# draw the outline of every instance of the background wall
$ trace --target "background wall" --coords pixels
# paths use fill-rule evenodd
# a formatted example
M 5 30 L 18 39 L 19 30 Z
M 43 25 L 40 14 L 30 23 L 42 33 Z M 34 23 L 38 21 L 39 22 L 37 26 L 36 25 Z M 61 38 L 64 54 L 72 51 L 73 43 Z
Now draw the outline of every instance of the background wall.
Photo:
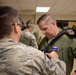
M 33 20 L 35 23 L 35 16 L 33 15 L 20 15 L 21 19 L 22 18 L 25 23 L 29 20 Z

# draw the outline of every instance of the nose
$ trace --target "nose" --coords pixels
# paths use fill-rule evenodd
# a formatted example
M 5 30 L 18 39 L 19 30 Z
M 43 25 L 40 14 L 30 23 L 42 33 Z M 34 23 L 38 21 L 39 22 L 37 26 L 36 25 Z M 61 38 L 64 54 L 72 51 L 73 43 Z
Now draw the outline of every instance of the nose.
M 41 32 L 44 34 L 47 32 L 43 31 Z

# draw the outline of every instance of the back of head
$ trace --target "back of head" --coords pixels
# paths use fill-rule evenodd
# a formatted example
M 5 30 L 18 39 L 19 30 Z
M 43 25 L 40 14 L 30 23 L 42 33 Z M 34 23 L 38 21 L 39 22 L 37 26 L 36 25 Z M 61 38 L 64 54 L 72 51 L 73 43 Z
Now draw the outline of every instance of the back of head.
M 55 18 L 50 14 L 46 14 L 42 15 L 37 21 L 37 25 L 38 24 L 42 21 L 46 21 L 47 24 L 52 21 L 56 22 Z
M 12 31 L 12 25 L 18 21 L 18 15 L 17 10 L 16 10 L 13 8 L 9 6 L 0 6 L 0 38 L 2 38 L 7 35 L 10 35 Z
M 32 20 L 28 20 L 26 23 L 26 28 L 33 27 L 34 26 L 34 22 Z
M 22 25 L 21 30 L 23 31 L 26 27 L 26 26 L 23 20 L 21 20 L 23 19 L 19 17 L 19 19 Z

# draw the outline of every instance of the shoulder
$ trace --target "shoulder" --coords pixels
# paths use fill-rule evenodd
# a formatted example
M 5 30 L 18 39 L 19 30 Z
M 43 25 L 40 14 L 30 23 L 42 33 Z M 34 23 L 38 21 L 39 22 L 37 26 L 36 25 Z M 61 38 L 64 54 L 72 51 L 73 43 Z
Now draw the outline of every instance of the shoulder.
M 30 32 L 29 38 L 32 39 L 36 39 L 34 35 L 31 33 Z
M 76 38 L 73 38 L 73 40 L 72 44 L 74 47 L 75 49 L 76 45 Z
M 26 30 L 24 30 L 20 33 L 23 35 L 30 35 L 30 32 L 29 31 L 25 29 Z
M 73 40 L 74 39 L 65 34 L 63 34 L 59 39 L 60 41 L 67 42 L 72 42 Z
M 22 49 L 20 50 L 23 51 L 29 55 L 34 56 L 35 56 L 39 55 L 44 54 L 44 53 L 37 49 L 31 46 L 26 45 L 21 43 L 18 43 L 16 46 L 16 48 Z
M 48 38 L 46 37 L 45 37 L 40 41 L 43 42 L 48 42 Z
M 40 45 L 43 44 L 48 43 L 48 40 L 50 40 L 46 37 L 45 37 L 41 40 Z
M 31 33 L 28 31 L 25 30 L 21 32 L 21 37 L 24 37 L 30 39 L 28 38 L 32 37 Z

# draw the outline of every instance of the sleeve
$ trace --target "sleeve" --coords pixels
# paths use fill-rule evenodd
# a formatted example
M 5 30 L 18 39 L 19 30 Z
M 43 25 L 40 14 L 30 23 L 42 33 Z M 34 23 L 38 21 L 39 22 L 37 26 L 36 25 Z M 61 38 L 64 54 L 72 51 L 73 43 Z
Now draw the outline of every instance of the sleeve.
M 33 72 L 34 74 L 32 75 L 62 75 L 66 75 L 66 66 L 64 62 L 59 60 L 58 58 L 54 58 L 50 59 L 46 56 L 44 55 L 43 59 L 38 57 L 37 59 L 36 57 L 36 60 L 34 62 L 35 69 L 34 67 Z M 39 73 L 40 73 L 41 74 L 39 74 Z
M 11 57 L 15 59 L 11 59 L 11 62 L 8 63 L 12 65 L 9 65 L 9 70 L 15 74 L 14 75 L 65 75 L 66 75 L 66 69 L 65 64 L 62 60 L 61 62 L 58 58 L 53 58 L 49 59 L 44 53 L 32 47 L 29 48 L 29 45 L 28 48 L 26 48 L 24 44 L 23 45 L 25 48 L 26 49 L 28 50 L 19 49 L 17 46 L 17 50 L 13 50 L 15 51 L 15 55 L 14 53 L 9 56 L 11 58 L 10 56 L 13 56 Z M 21 48 L 23 48 L 22 46 Z M 14 74 L 11 74 L 12 75 L 13 75 Z
M 62 60 L 61 62 L 58 58 L 54 58 L 52 59 L 51 60 L 54 65 L 55 65 L 56 69 L 56 70 L 55 74 L 58 75 L 66 75 L 66 65 Z

